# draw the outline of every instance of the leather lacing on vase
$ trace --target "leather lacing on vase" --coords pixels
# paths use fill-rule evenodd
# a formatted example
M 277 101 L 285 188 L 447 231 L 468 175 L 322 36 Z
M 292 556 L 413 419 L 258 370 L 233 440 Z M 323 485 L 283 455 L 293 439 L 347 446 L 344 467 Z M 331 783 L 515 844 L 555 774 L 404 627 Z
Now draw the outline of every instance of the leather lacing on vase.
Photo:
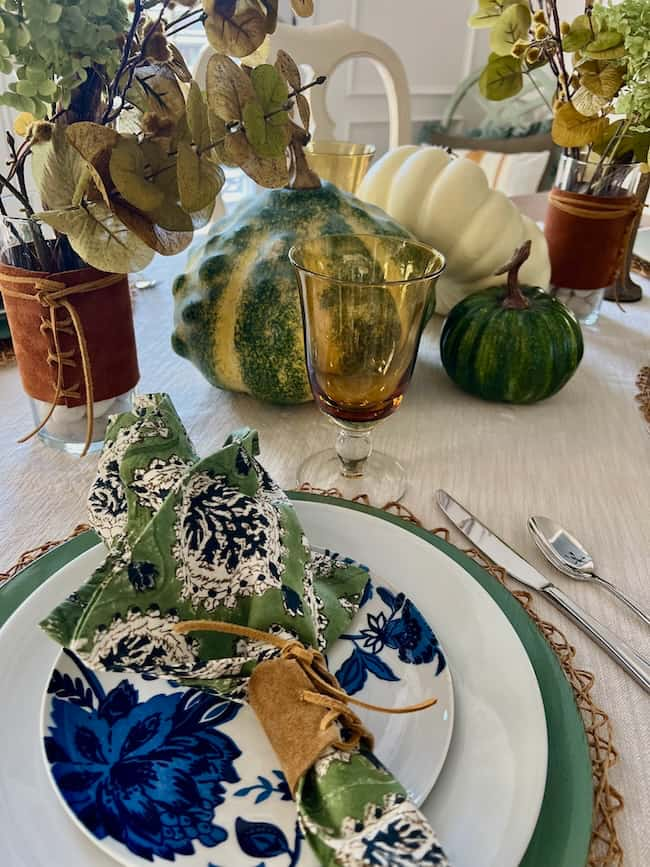
M 8 296 L 38 303 L 45 309 L 41 316 L 39 329 L 48 341 L 47 364 L 56 369 L 52 382 L 53 397 L 48 411 L 39 424 L 18 442 L 23 442 L 34 436 L 46 425 L 60 401 L 67 399 L 80 400 L 82 379 L 70 385 L 64 384 L 64 368 L 77 369 L 75 358 L 78 349 L 62 351 L 60 344 L 60 334 L 76 337 L 81 363 L 87 419 L 86 434 L 82 456 L 86 454 L 91 443 L 94 425 L 94 397 L 91 364 L 83 326 L 79 314 L 69 296 L 84 294 L 108 287 L 122 280 L 124 275 L 114 274 L 69 287 L 63 282 L 44 278 L 2 273 L 3 293 Z M 12 288 L 8 284 L 32 286 L 37 292 L 31 293 Z M 62 308 L 68 313 L 61 321 L 57 317 L 57 311 Z

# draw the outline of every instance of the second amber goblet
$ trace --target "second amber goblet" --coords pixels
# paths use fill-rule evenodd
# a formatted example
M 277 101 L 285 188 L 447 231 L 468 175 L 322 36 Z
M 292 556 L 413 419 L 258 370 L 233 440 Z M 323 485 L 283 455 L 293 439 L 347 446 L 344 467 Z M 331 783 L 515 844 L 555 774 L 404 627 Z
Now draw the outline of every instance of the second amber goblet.
M 313 171 L 322 179 L 331 182 L 339 189 L 355 194 L 366 174 L 376 151 L 375 146 L 344 141 L 330 140 L 316 140 L 309 143 L 305 148 L 305 152 L 308 164 Z
M 327 489 L 338 488 L 346 497 L 364 493 L 377 503 L 400 499 L 406 489 L 406 471 L 396 459 L 372 450 L 371 433 L 377 422 L 398 410 L 412 375 L 422 331 L 435 305 L 434 286 L 444 267 L 444 257 L 438 251 L 414 241 L 398 237 L 363 235 L 332 235 L 300 242 L 288 254 L 298 276 L 304 326 L 306 363 L 311 388 L 319 409 L 338 426 L 336 449 L 323 451 L 309 457 L 298 470 L 298 483 Z

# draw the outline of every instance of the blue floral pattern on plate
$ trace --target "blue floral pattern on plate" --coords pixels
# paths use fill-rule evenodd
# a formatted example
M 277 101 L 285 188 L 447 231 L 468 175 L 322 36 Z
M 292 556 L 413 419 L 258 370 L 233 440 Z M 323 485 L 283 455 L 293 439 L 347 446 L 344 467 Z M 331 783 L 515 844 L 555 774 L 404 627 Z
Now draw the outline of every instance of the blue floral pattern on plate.
M 381 586 L 376 588 L 376 593 L 387 609 L 371 613 L 365 609 L 366 626 L 357 633 L 347 633 L 340 636 L 339 641 L 346 640 L 353 644 L 352 654 L 344 661 L 335 673 L 343 689 L 350 694 L 355 694 L 363 688 L 369 673 L 383 681 L 397 681 L 401 679 L 381 655 L 386 647 L 396 651 L 402 663 L 419 665 L 436 662 L 436 677 L 445 669 L 446 662 L 443 652 L 433 631 L 415 605 L 402 593 L 394 593 L 386 587 Z M 373 597 L 375 589 L 369 580 L 364 595 L 364 609 Z
M 251 709 L 196 689 L 181 688 L 176 682 L 90 670 L 70 651 L 61 652 L 49 682 L 44 706 L 43 733 L 47 766 L 63 801 L 84 830 L 115 859 L 126 865 L 141 865 L 160 859 L 190 867 L 314 867 L 316 861 L 296 822 L 296 813 L 283 772 L 274 767 L 276 759 Z M 328 661 L 349 693 L 360 693 L 372 700 L 384 689 L 381 682 L 402 683 L 409 704 L 423 699 L 423 688 L 439 697 L 443 708 L 453 708 L 451 684 L 443 652 L 432 629 L 410 600 L 389 586 L 373 585 L 369 580 L 360 609 L 348 633 L 335 645 Z M 378 755 L 382 758 L 382 731 L 388 727 L 381 715 L 372 715 Z M 434 747 L 441 767 L 451 734 L 451 719 L 447 719 L 444 737 Z M 414 728 L 412 741 L 422 740 L 422 757 L 431 753 L 431 738 L 425 744 L 421 729 Z M 426 727 L 436 716 L 425 721 L 417 713 L 408 725 Z M 384 696 L 383 704 L 391 705 L 396 698 Z
M 47 691 L 53 694 L 51 709 L 52 722 L 51 735 L 45 738 L 45 750 L 55 781 L 75 815 L 98 840 L 111 836 L 137 855 L 151 861 L 154 855 L 173 861 L 175 856 L 194 854 L 194 839 L 207 847 L 216 846 L 227 837 L 226 829 L 213 822 L 214 809 L 224 802 L 226 784 L 240 781 L 233 762 L 242 754 L 231 737 L 219 730 L 219 725 L 233 720 L 242 707 L 198 690 L 179 691 L 171 694 L 157 694 L 140 702 L 139 690 L 125 678 L 107 693 L 96 676 L 68 651 L 64 651 L 77 665 L 84 680 L 54 671 Z

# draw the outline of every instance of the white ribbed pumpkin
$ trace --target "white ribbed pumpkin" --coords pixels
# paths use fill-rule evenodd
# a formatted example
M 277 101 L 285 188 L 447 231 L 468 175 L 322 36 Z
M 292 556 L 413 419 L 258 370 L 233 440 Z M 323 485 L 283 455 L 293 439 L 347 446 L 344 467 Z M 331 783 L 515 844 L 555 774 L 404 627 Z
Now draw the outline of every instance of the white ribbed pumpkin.
M 371 168 L 357 193 L 358 198 L 380 207 L 422 241 L 441 251 L 446 257 L 447 267 L 436 287 L 436 312 L 444 315 L 461 299 L 479 290 L 505 282 L 506 275 L 495 278 L 494 273 L 510 259 L 515 249 L 528 239 L 532 241 L 531 255 L 520 271 L 520 279 L 526 284 L 547 287 L 550 279 L 550 266 L 545 238 L 542 232 L 532 220 L 521 213 L 505 195 L 489 188 L 487 178 L 480 166 L 468 159 L 458 159 L 438 147 L 406 145 L 390 151 Z

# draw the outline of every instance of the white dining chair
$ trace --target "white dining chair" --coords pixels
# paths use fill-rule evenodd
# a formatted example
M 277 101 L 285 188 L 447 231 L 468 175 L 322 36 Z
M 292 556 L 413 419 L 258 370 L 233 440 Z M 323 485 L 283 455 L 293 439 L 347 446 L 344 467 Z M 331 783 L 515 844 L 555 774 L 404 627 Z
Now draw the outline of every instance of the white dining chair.
M 271 38 L 271 60 L 279 48 L 287 51 L 299 67 L 307 67 L 314 73 L 309 80 L 317 75 L 325 75 L 329 78 L 342 63 L 352 58 L 368 58 L 376 67 L 382 79 L 388 100 L 389 136 L 389 148 L 411 143 L 411 121 L 409 89 L 405 69 L 398 55 L 389 45 L 380 39 L 352 28 L 343 21 L 336 21 L 328 24 L 296 27 L 280 23 Z M 311 131 L 313 139 L 335 139 L 335 122 L 326 109 L 326 87 L 312 87 L 307 93 L 310 101 L 312 113 Z M 208 60 L 215 51 L 207 44 L 202 50 L 194 70 L 194 77 L 200 87 L 204 88 Z

